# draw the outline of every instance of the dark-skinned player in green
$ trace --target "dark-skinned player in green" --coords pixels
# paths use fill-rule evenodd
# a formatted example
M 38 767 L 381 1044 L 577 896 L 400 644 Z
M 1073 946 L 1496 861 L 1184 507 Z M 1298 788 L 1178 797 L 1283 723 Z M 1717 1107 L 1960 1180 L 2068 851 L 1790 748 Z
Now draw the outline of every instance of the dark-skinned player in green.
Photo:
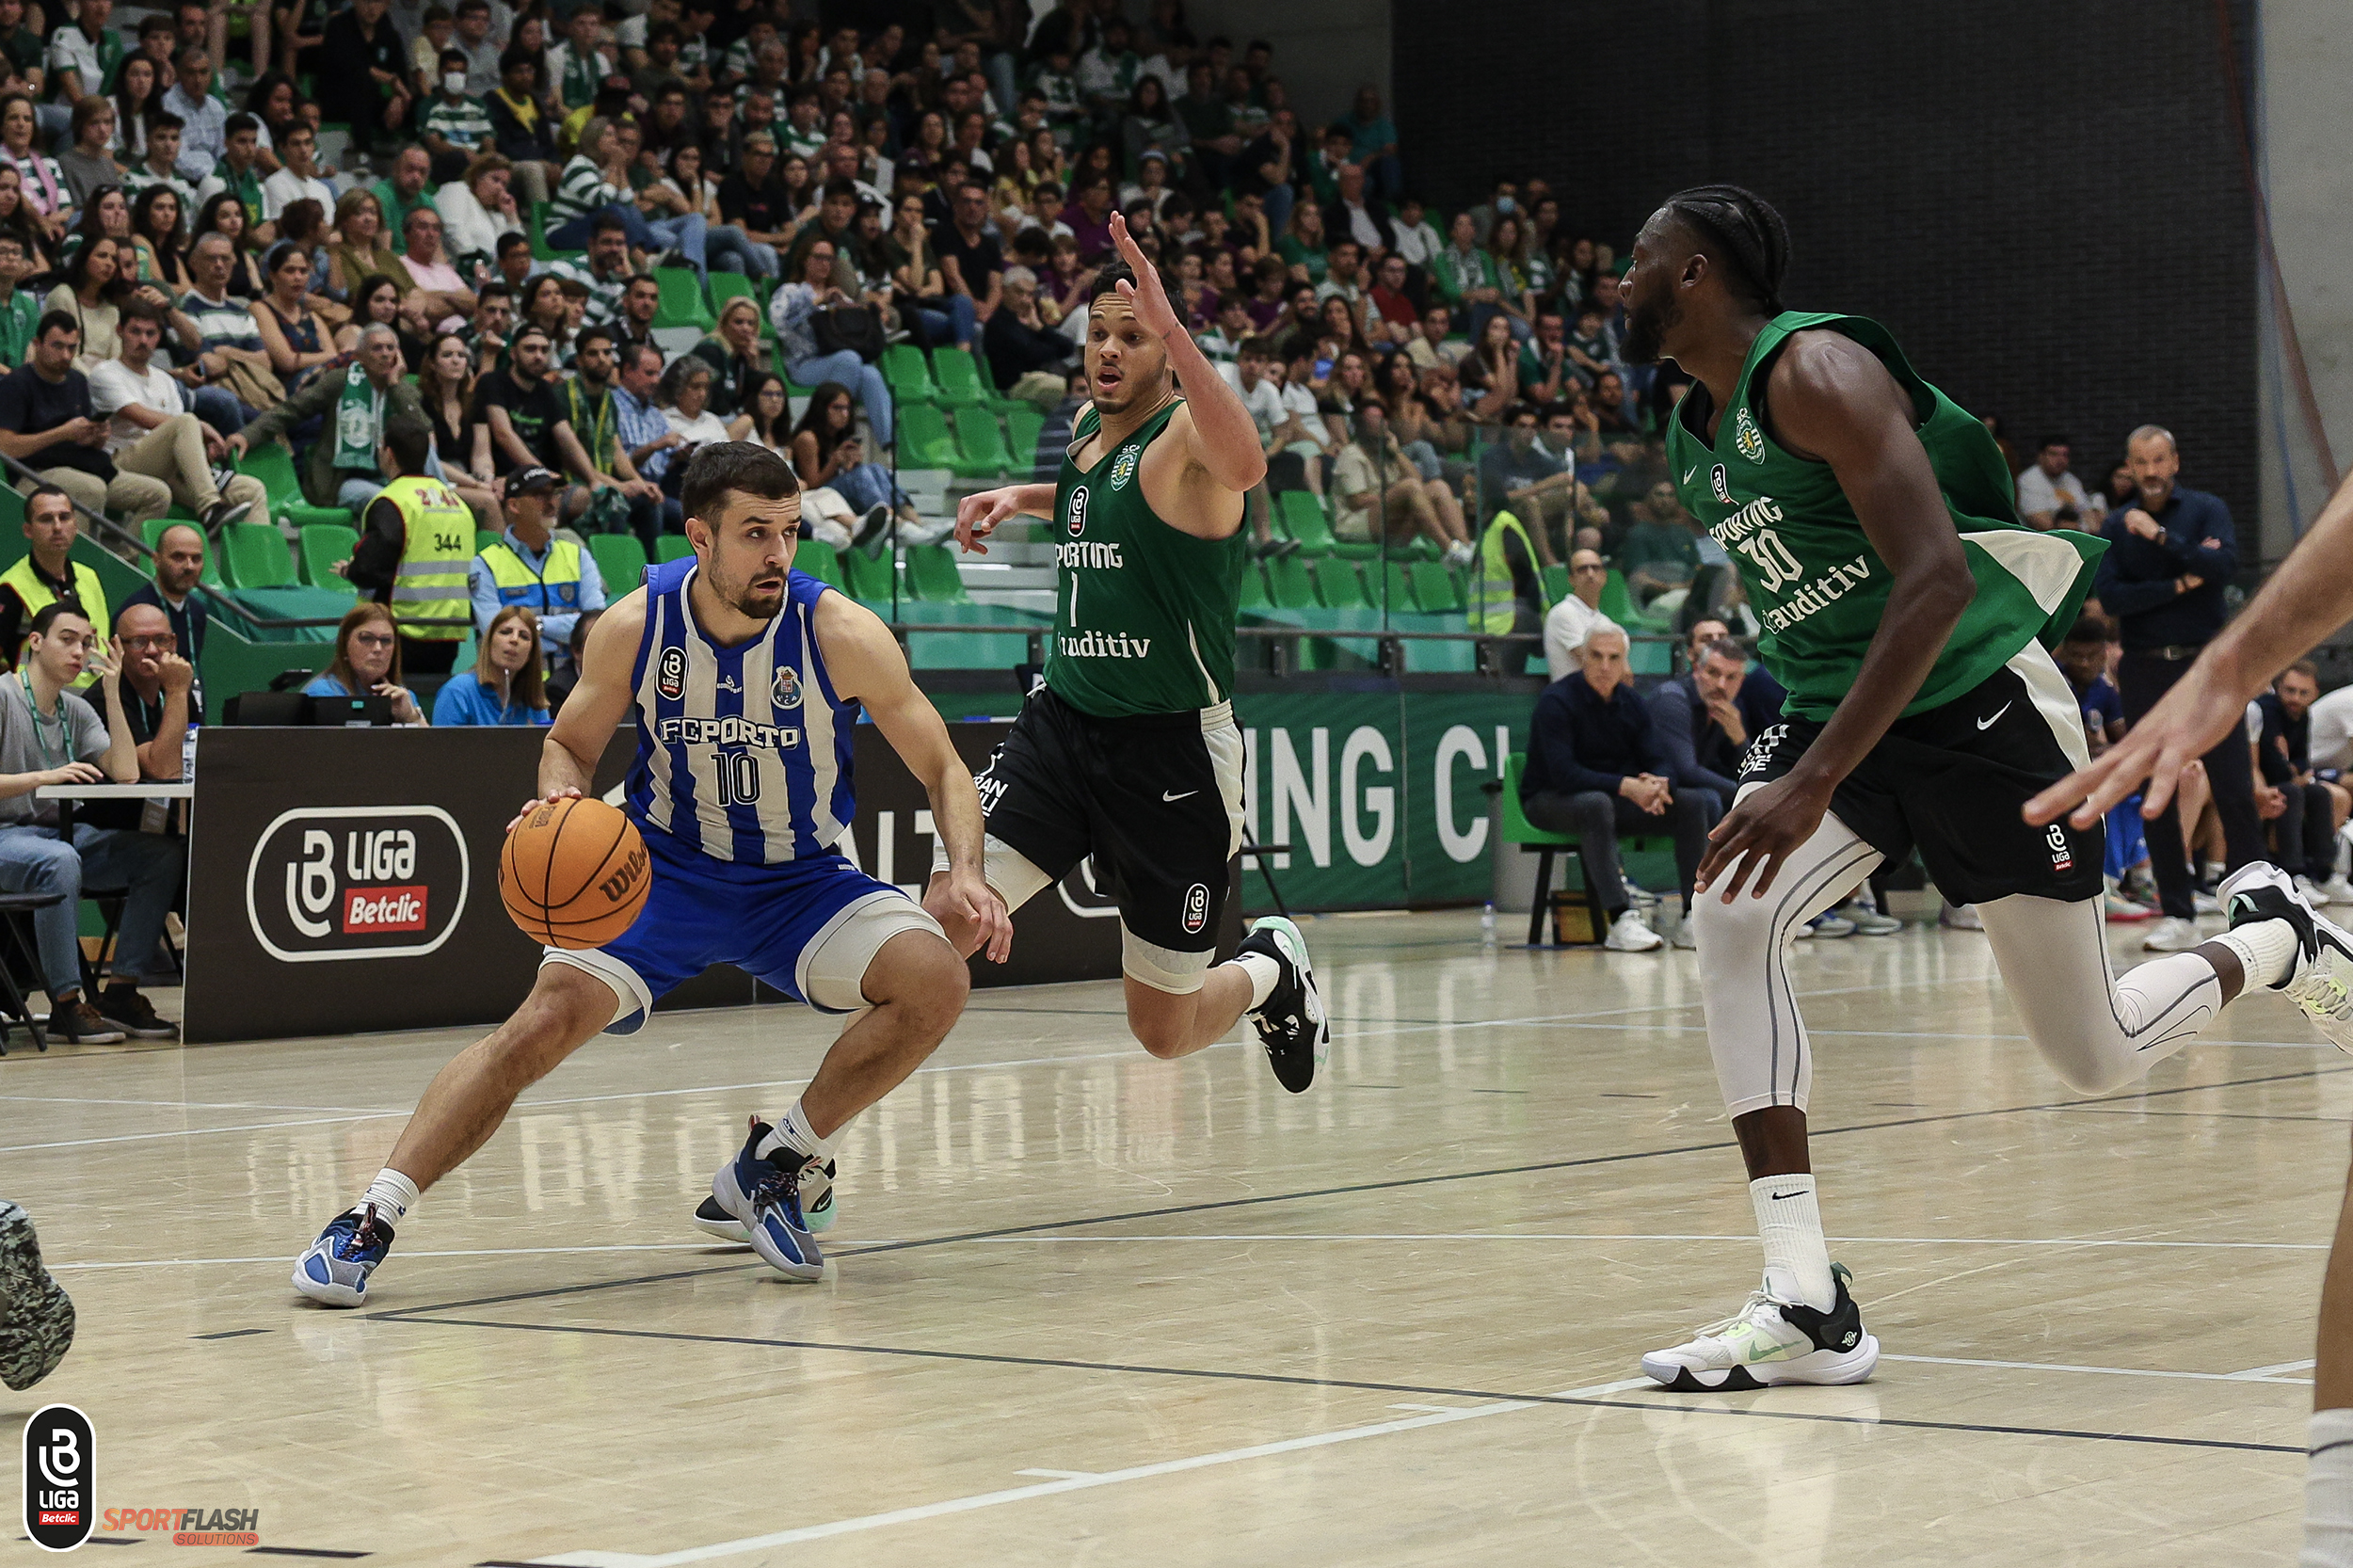
M 1126 1011 L 1132 1033 L 1153 1056 L 1181 1058 L 1215 1043 L 1250 1016 L 1283 1088 L 1305 1092 L 1328 1050 L 1329 1026 L 1302 933 L 1286 918 L 1257 920 L 1232 960 L 1212 965 L 1233 858 L 1242 843 L 1242 744 L 1231 710 L 1238 590 L 1249 558 L 1241 529 L 1244 493 L 1264 480 L 1265 459 L 1251 413 L 1181 326 L 1159 277 L 1115 214 L 1109 226 L 1120 259 L 1099 272 L 1092 288 L 1084 361 L 1092 405 L 1080 412 L 1056 485 L 1016 485 L 967 497 L 958 504 L 957 541 L 967 551 L 984 552 L 987 536 L 1016 515 L 1051 518 L 1058 572 L 1058 614 L 1042 680 L 978 784 L 987 823 L 984 876 L 1011 910 L 1051 887 L 1090 855 L 1120 904 Z M 984 935 L 940 901 L 925 901 L 968 955 Z
M 1760 623 L 1759 658 L 1791 693 L 1782 720 L 1755 737 L 1696 880 L 1694 918 L 1711 1052 L 1745 1162 L 1765 1254 L 1764 1285 L 1737 1314 L 1641 1361 L 1660 1384 L 1691 1391 L 1863 1381 L 1879 1360 L 1842 1268 L 1829 1260 L 1810 1163 L 1805 1113 L 1814 1063 L 1784 960 L 1797 927 L 1915 848 L 1945 898 L 1977 906 L 2009 998 L 2045 1061 L 2078 1093 L 2107 1093 L 2193 1040 L 2245 986 L 2275 986 L 2319 1018 L 2353 969 L 2353 943 L 2313 912 L 2277 867 L 2251 863 L 2224 884 L 2228 933 L 2112 978 L 2105 941 L 2100 824 L 2025 824 L 2025 802 L 2089 760 L 2079 709 L 2046 648 L 2065 633 L 2087 592 L 2100 540 L 2021 524 L 2007 466 L 1983 425 L 1913 372 L 1885 329 L 1859 316 L 1785 312 L 1779 298 L 1790 247 L 1781 216 L 1752 192 L 1722 184 L 1679 192 L 1645 223 L 1625 277 L 1628 360 L 1672 359 L 1696 383 L 1673 411 L 1667 454 L 1683 503 L 1727 550 Z

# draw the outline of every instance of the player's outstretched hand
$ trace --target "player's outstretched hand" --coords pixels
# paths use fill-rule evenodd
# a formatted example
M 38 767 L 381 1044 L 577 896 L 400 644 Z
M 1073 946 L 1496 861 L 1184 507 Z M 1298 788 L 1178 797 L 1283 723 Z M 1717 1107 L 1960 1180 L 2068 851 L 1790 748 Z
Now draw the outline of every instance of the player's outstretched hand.
M 2170 801 L 2183 772 L 2244 720 L 2247 699 L 2237 682 L 2202 656 L 2145 717 L 2096 760 L 2031 798 L 2023 808 L 2025 822 L 2041 826 L 2067 813 L 2073 827 L 2088 829 L 2147 780 L 2141 809 L 2144 818 L 2154 819 Z
M 960 549 L 966 552 L 984 554 L 988 552 L 984 542 L 999 526 L 1017 514 L 1020 508 L 1022 486 L 1010 486 L 966 496 L 958 502 L 954 536 Z
M 1144 254 L 1128 232 L 1123 215 L 1114 212 L 1108 227 L 1118 253 L 1134 274 L 1134 283 L 1123 280 L 1116 285 L 1119 295 L 1129 304 L 1139 323 L 1155 336 L 1165 338 L 1180 329 L 1180 325 L 1165 291 L 1158 269 Z
M 568 786 L 552 792 L 544 797 L 526 801 L 507 825 L 505 831 L 511 835 L 521 824 L 525 817 L 544 805 L 550 805 L 567 798 L 579 798 L 583 792 L 577 788 Z
M 1010 914 L 1001 897 L 976 872 L 951 870 L 937 890 L 945 904 L 945 911 L 952 920 L 971 921 L 981 935 L 980 950 L 992 963 L 1002 964 L 1009 958 L 1013 935 Z
M 1762 898 L 1791 854 L 1817 831 L 1829 805 L 1829 792 L 1811 788 L 1794 775 L 1763 786 L 1745 797 L 1710 830 L 1710 845 L 1696 872 L 1693 896 L 1711 890 L 1718 873 L 1728 870 L 1731 875 L 1721 895 L 1725 904 L 1733 902 L 1745 883 L 1751 885 L 1752 896 Z

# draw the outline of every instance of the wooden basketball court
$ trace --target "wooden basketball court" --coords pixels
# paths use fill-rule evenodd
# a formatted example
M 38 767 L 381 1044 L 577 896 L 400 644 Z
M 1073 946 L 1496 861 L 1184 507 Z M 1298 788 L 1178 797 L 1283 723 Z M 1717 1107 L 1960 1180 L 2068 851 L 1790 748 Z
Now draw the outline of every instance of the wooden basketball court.
M 2297 1544 L 2313 1311 L 2353 1122 L 2353 1067 L 2273 997 L 2247 1000 L 2137 1094 L 2075 1097 L 2039 1064 L 2008 1008 L 1980 936 L 1929 930 L 1801 946 L 1793 964 L 1820 1054 L 1813 1112 L 1826 1222 L 1887 1357 L 1868 1385 L 1700 1398 L 1660 1394 L 1637 1373 L 1638 1354 L 1737 1308 L 1761 1268 L 1748 1198 L 1705 1047 L 1694 955 L 1483 951 L 1475 913 L 1309 920 L 1337 1024 L 1330 1080 L 1293 1099 L 1240 1041 L 1169 1065 L 1126 1039 L 1115 984 L 983 993 L 930 1065 L 847 1132 L 828 1279 L 792 1286 L 684 1224 L 753 1109 L 783 1110 L 832 1032 L 827 1021 L 789 1007 L 663 1016 L 633 1040 L 595 1043 L 530 1095 L 497 1138 L 410 1215 L 363 1311 L 338 1314 L 299 1302 L 285 1281 L 294 1256 L 378 1168 L 418 1091 L 467 1035 L 441 1032 L 202 1048 L 11 1053 L 0 1065 L 5 1195 L 27 1206 L 82 1317 L 72 1356 L 5 1416 L 72 1401 L 95 1424 L 99 1537 L 168 1547 L 169 1534 L 106 1528 L 106 1509 L 258 1508 L 262 1546 L 283 1559 L 428 1565 L 1401 1563 L 2218 1565 L 2293 1562 Z M 252 1560 L 238 1548 L 117 1554 L 104 1560 Z

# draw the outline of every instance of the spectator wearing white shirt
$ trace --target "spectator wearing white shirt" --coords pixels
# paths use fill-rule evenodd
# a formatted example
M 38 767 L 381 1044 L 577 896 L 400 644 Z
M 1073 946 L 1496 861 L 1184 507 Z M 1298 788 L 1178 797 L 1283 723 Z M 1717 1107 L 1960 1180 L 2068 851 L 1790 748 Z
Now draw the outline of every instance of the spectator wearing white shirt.
M 305 199 L 318 201 L 323 214 L 333 212 L 337 199 L 334 187 L 318 175 L 315 133 L 305 123 L 298 121 L 285 133 L 280 152 L 283 160 L 282 167 L 262 183 L 264 221 L 275 223 L 289 204 Z
M 231 477 L 225 490 L 214 482 L 214 464 L 227 462 L 227 449 L 220 437 L 190 413 L 177 378 L 151 360 L 162 334 L 162 313 L 143 301 L 131 300 L 122 307 L 119 357 L 91 366 L 88 376 L 92 407 L 98 416 L 108 420 L 105 447 L 119 471 L 163 481 L 177 503 L 198 513 L 209 533 L 251 515 L 254 521 L 266 523 L 266 496 L 261 482 L 242 473 Z
M 2028 526 L 2046 531 L 2057 526 L 2081 527 L 2096 533 L 2105 509 L 2104 501 L 2095 501 L 2070 470 L 2071 445 L 2063 434 L 2043 437 L 2035 462 L 2021 472 L 2016 481 L 2016 507 Z
M 708 405 L 712 372 L 707 360 L 689 354 L 673 362 L 664 377 L 658 393 L 668 428 L 680 438 L 680 452 L 686 452 L 703 444 L 732 440 L 728 424 L 709 411 Z
M 1283 449 L 1295 428 L 1291 414 L 1284 405 L 1281 384 L 1268 374 L 1274 352 L 1272 341 L 1262 336 L 1242 338 L 1234 360 L 1217 363 L 1218 373 L 1236 392 L 1251 413 L 1262 449 L 1270 457 L 1270 479 L 1277 472 L 1277 466 L 1287 469 L 1295 488 L 1299 481 L 1298 458 Z M 1246 509 L 1261 549 L 1272 545 L 1270 486 L 1263 482 L 1246 494 Z
M 2308 745 L 2310 765 L 2315 769 L 2331 769 L 2353 773 L 2353 684 L 2330 692 L 2313 702 L 2309 710 L 2310 733 Z
M 1401 200 L 1391 226 L 1391 252 L 1403 258 L 1409 265 L 1426 272 L 1432 262 L 1445 248 L 1445 243 L 1434 227 L 1425 220 L 1423 205 L 1419 200 L 1409 196 Z
M 1599 610 L 1599 600 L 1608 581 L 1608 567 L 1602 556 L 1593 550 L 1577 550 L 1571 554 L 1569 566 L 1571 592 L 1548 611 L 1543 624 L 1544 644 L 1550 680 L 1559 680 L 1580 669 L 1578 651 L 1594 630 L 1623 630 Z

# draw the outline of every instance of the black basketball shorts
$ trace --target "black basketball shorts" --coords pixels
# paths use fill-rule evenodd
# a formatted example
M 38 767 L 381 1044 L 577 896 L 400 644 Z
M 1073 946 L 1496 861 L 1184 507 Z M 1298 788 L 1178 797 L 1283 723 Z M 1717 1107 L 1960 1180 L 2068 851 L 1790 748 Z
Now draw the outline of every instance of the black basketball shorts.
M 2041 645 L 2032 643 L 1979 685 L 1941 706 L 1897 721 L 1833 793 L 1830 812 L 1896 865 L 1915 846 L 1939 890 L 1954 904 L 1974 904 L 2023 893 L 2073 903 L 2103 893 L 2103 827 L 2078 830 L 2062 820 L 2044 827 L 2029 826 L 2021 816 L 2024 802 L 2089 760 L 2080 707 L 2061 673 Z M 1742 787 L 1777 780 L 1790 771 L 1823 728 L 1822 722 L 1789 716 L 1759 733 L 1744 757 L 1737 781 Z
M 1106 719 L 1084 714 L 1039 685 L 977 781 L 987 827 L 986 880 L 1013 909 L 1059 881 L 1090 855 L 1103 888 L 1117 903 L 1124 930 L 1124 971 L 1143 984 L 1179 995 L 1198 989 L 1215 949 L 1229 886 L 1229 865 L 1242 843 L 1242 742 L 1228 703 L 1177 713 Z

